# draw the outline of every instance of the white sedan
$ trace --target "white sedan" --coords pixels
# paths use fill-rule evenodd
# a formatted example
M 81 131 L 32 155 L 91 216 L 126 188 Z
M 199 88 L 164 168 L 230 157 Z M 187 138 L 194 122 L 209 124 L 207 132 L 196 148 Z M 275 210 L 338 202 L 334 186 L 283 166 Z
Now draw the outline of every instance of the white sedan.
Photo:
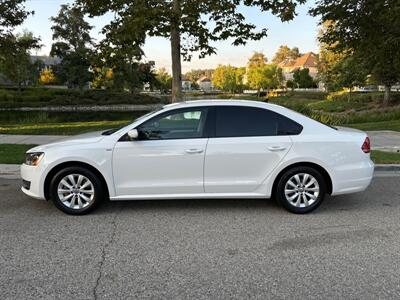
M 354 129 L 330 127 L 281 106 L 252 101 L 208 100 L 167 105 L 162 109 L 143 116 L 124 128 L 76 136 L 56 143 L 36 147 L 28 151 L 21 172 L 23 180 L 22 191 L 33 198 L 50 199 L 65 213 L 79 215 L 89 213 L 105 200 L 181 199 L 256 198 L 265 199 L 273 197 L 286 209 L 295 213 L 308 213 L 317 208 L 322 202 L 326 194 L 337 195 L 364 191 L 369 185 L 373 176 L 374 165 L 370 158 L 370 142 L 366 133 Z

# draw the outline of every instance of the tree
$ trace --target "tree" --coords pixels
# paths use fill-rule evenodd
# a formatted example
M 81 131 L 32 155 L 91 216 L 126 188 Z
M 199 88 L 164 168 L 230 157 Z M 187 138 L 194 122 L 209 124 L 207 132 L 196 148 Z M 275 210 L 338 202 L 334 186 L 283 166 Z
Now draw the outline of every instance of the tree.
M 245 89 L 246 85 L 244 84 L 246 72 L 246 67 L 238 67 L 240 68 L 236 68 L 235 72 L 236 82 L 236 88 L 235 92 L 239 92 L 241 93 Z
M 21 88 L 21 85 L 31 79 L 32 71 L 32 65 L 29 56 L 29 50 L 39 47 L 39 39 L 35 38 L 31 34 L 28 38 L 28 33 L 16 36 L 12 32 L 15 27 L 21 25 L 27 17 L 34 12 L 27 11 L 23 4 L 26 0 L 2 0 L 0 7 L 0 72 L 15 84 Z
M 165 68 L 161 68 L 157 71 L 156 76 L 156 82 L 157 80 L 156 87 L 158 88 L 162 91 L 161 92 L 165 93 L 171 90 L 172 88 L 172 79 L 171 75 L 167 72 Z
M 0 43 L 3 42 L 5 37 L 10 35 L 13 28 L 22 24 L 29 14 L 34 13 L 26 10 L 23 4 L 26 0 L 2 0 L 0 7 Z
M 363 64 L 361 59 L 353 55 L 349 55 L 345 57 L 335 65 L 334 69 L 335 75 L 335 81 L 339 87 L 349 88 L 349 101 L 351 98 L 351 94 L 354 87 L 358 86 L 362 86 L 366 83 L 368 73 L 367 70 Z
M 322 36 L 320 37 L 320 41 L 328 45 L 335 51 L 339 53 L 344 51 L 348 51 L 353 54 L 362 59 L 371 74 L 385 86 L 385 91 L 384 104 L 387 105 L 390 100 L 390 94 L 391 86 L 400 81 L 400 51 L 397 50 L 400 43 L 400 19 L 398 15 L 400 4 L 398 0 L 377 1 L 361 0 L 340 0 L 336 1 L 324 0 L 318 0 L 315 7 L 311 10 L 311 14 L 315 16 L 321 16 L 321 24 L 325 22 L 330 22 Z
M 13 48 L 5 47 L 1 49 L 0 62 L 0 72 L 4 74 L 12 83 L 18 86 L 19 90 L 21 90 L 22 86 L 35 82 L 36 66 L 31 60 L 29 51 L 33 49 L 40 49 L 39 39 L 34 37 L 32 33 L 25 30 L 23 33 L 15 36 L 10 34 L 7 38 L 9 45 L 13 45 Z
M 45 85 L 53 84 L 56 80 L 54 73 L 51 68 L 46 67 L 40 72 L 39 81 L 40 84 Z
M 245 68 L 237 68 L 230 65 L 225 66 L 219 65 L 215 70 L 212 80 L 214 86 L 224 91 L 232 93 L 239 92 L 243 89 L 243 78 L 245 74 L 246 70 Z
M 171 45 L 172 70 L 173 78 L 173 101 L 180 101 L 182 97 L 181 73 L 181 55 L 186 60 L 190 61 L 193 52 L 198 53 L 200 58 L 216 53 L 216 49 L 213 45 L 214 41 L 232 39 L 232 45 L 245 45 L 247 40 L 259 40 L 267 35 L 267 31 L 264 27 L 258 32 L 254 24 L 246 22 L 246 18 L 239 10 L 242 6 L 257 7 L 264 12 L 269 11 L 276 15 L 284 22 L 294 18 L 296 5 L 306 0 L 248 0 L 244 1 L 220 0 L 187 1 L 183 0 L 154 0 L 150 1 L 144 0 L 76 0 L 93 16 L 101 16 L 111 11 L 116 18 L 111 22 L 114 26 L 124 28 L 125 34 L 138 35 L 141 43 L 141 33 L 145 36 L 157 36 L 170 39 Z
M 133 93 L 140 89 L 142 89 L 144 84 L 143 80 L 148 80 L 145 78 L 151 76 L 152 85 L 155 81 L 155 75 L 153 71 L 154 66 L 154 62 L 146 63 L 141 62 L 143 54 L 141 46 L 144 43 L 145 37 L 138 29 L 133 32 L 129 32 L 129 27 L 121 26 L 116 22 L 112 22 L 104 27 L 102 31 L 105 37 L 97 46 L 98 50 L 96 60 L 97 67 L 102 67 L 111 68 L 113 71 L 113 88 L 119 90 L 127 90 Z M 147 75 L 143 74 L 142 71 L 147 72 Z
M 331 46 L 323 42 L 320 42 L 320 47 L 318 63 L 318 78 L 324 85 L 327 92 L 338 90 L 339 86 L 335 80 L 335 67 L 344 57 L 343 52 L 333 51 Z M 324 29 L 328 25 L 323 25 L 320 31 L 320 38 L 324 33 Z
M 292 90 L 293 91 L 296 87 L 296 85 L 294 81 L 292 80 L 287 80 L 286 83 L 286 87 Z
M 262 52 L 254 52 L 252 56 L 249 59 L 247 64 L 249 68 L 254 67 L 265 66 L 263 65 L 267 64 L 268 60 Z
M 247 82 L 250 88 L 254 89 L 258 91 L 258 95 L 260 95 L 261 90 L 267 90 L 279 87 L 283 81 L 282 69 L 278 68 L 276 64 L 264 64 L 266 65 L 254 66 L 248 67 L 247 72 Z
M 299 48 L 295 47 L 294 46 L 291 50 L 287 45 L 281 45 L 275 55 L 272 60 L 273 63 L 278 65 L 279 64 L 287 60 L 294 60 L 301 56 L 300 51 L 299 53 Z
M 309 69 L 307 68 L 303 69 L 296 69 L 293 73 L 293 77 L 295 85 L 299 88 L 312 88 L 316 86 L 316 84 L 312 77 L 309 74 Z
M 53 40 L 55 41 L 52 46 L 51 55 L 59 57 L 62 60 L 55 70 L 58 78 L 62 79 L 67 82 L 69 87 L 77 87 L 82 91 L 86 84 L 93 79 L 93 72 L 90 71 L 91 65 L 91 58 L 93 54 L 91 47 L 93 44 L 90 35 L 90 31 L 93 27 L 86 22 L 82 10 L 75 6 L 61 5 L 61 8 L 57 16 L 50 18 L 54 25 L 50 28 L 53 30 Z
M 114 76 L 113 71 L 111 68 L 103 67 L 97 67 L 93 69 L 95 77 L 94 78 L 92 82 L 92 88 L 99 89 L 112 89 L 113 87 L 113 82 Z

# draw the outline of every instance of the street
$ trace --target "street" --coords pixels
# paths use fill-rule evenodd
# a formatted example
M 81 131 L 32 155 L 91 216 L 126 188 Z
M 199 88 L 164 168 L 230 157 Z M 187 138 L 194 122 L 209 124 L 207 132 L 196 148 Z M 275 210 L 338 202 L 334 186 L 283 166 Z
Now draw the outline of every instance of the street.
M 255 298 L 338 299 L 400 298 L 400 176 L 388 174 L 376 177 L 368 191 L 358 194 L 327 198 L 317 212 L 307 215 L 293 215 L 278 207 L 273 200 L 202 200 L 110 202 L 89 216 L 74 217 L 63 214 L 54 207 L 52 203 L 28 198 L 19 191 L 20 180 L 0 179 L 0 294 L 2 299 L 224 299 L 232 298 L 241 299 Z

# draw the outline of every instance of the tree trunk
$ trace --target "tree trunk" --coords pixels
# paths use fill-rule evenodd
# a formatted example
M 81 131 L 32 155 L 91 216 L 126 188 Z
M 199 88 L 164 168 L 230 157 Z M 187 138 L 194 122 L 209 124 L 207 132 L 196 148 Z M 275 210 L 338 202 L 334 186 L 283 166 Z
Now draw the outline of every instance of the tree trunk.
M 175 16 L 171 23 L 171 45 L 172 67 L 172 102 L 178 102 L 182 101 L 182 80 L 181 57 L 181 44 L 179 28 L 179 22 L 181 11 L 180 0 L 173 0 L 173 11 Z
M 390 102 L 391 94 L 391 86 L 389 85 L 385 85 L 384 99 L 383 104 L 384 106 L 388 106 L 389 102 Z
M 350 87 L 349 89 L 348 102 L 350 102 L 352 97 L 352 88 Z

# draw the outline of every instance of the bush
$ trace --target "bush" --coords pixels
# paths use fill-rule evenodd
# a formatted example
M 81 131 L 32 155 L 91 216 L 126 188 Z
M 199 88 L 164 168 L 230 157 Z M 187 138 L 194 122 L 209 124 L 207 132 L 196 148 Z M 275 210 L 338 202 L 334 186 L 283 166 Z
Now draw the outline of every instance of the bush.
M 340 92 L 335 92 L 328 95 L 327 98 L 328 101 L 351 102 L 364 103 L 379 102 L 383 102 L 384 97 L 384 93 L 382 92 L 354 92 L 350 94 L 349 92 L 345 91 L 338 91 Z M 400 101 L 400 93 L 396 92 L 392 92 L 392 100 L 395 102 Z
M 297 98 L 313 100 L 325 100 L 328 95 L 329 94 L 324 92 L 318 91 L 291 91 L 287 92 L 287 94 L 288 97 L 296 99 Z
M 132 94 L 124 92 L 116 92 L 100 90 L 87 90 L 82 93 L 78 90 L 66 89 L 56 89 L 34 88 L 23 89 L 21 92 L 15 89 L 9 88 L 7 89 L 0 89 L 0 107 L 7 108 L 20 107 L 25 106 L 29 107 L 50 106 L 77 105 L 103 105 L 126 104 L 151 104 L 168 103 L 169 101 L 168 97 L 159 98 L 144 94 Z
M 368 108 L 368 103 L 357 102 L 339 101 L 328 101 L 324 100 L 326 101 L 320 101 L 313 103 L 309 104 L 309 107 L 313 109 L 314 110 L 320 110 L 326 112 L 343 112 L 351 110 L 363 110 Z

